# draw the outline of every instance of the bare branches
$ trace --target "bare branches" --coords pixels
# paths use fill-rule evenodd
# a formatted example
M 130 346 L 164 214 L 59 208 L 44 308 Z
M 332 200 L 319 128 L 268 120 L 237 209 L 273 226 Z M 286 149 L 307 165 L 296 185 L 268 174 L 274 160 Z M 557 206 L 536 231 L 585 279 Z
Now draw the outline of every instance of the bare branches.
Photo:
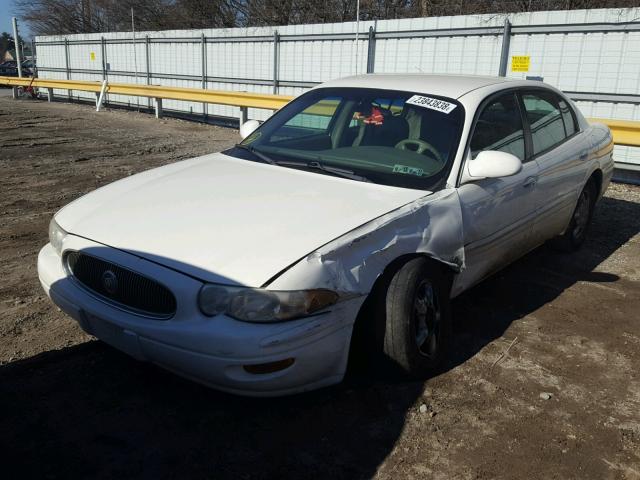
M 137 26 L 141 30 L 150 30 L 282 25 L 352 21 L 356 18 L 356 0 L 15 0 L 16 7 L 22 19 L 28 23 L 33 33 L 40 34 L 69 34 L 128 30 L 130 26 L 130 9 L 134 8 Z M 518 12 L 565 9 L 630 7 L 637 6 L 637 0 L 360 0 L 361 20 L 373 20 L 431 16 Z

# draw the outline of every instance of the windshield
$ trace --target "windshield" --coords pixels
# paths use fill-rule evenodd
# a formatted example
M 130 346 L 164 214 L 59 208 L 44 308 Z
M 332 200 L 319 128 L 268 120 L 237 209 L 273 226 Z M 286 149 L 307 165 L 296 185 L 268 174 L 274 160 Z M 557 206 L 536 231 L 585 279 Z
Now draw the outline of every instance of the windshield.
M 399 91 L 356 88 L 326 88 L 313 90 L 291 102 L 245 139 L 238 147 L 225 152 L 233 156 L 272 163 L 287 167 L 304 169 L 322 174 L 336 174 L 357 180 L 415 189 L 434 190 L 444 184 L 457 149 L 464 115 L 463 107 L 453 99 Z

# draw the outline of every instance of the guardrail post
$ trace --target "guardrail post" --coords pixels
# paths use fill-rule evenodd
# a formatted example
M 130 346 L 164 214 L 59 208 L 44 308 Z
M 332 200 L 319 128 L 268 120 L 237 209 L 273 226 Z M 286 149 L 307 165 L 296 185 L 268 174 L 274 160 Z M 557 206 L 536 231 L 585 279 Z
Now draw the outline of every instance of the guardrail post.
M 242 125 L 248 121 L 248 107 L 240 107 L 240 116 L 239 120 L 240 122 L 240 126 Z
M 203 32 L 201 38 L 201 55 L 202 77 L 202 89 L 205 90 L 207 89 L 207 57 L 206 38 Z M 203 119 L 205 123 L 207 121 L 208 113 L 208 107 L 207 103 L 203 102 L 202 106 L 203 110 Z
M 376 43 L 375 34 L 375 30 L 373 26 L 370 26 L 369 31 L 368 40 L 367 63 L 367 73 L 374 73 L 375 57 L 375 41 Z
M 507 17 L 504 23 L 503 35 L 499 71 L 499 76 L 505 77 L 506 76 L 508 61 L 510 45 L 511 25 Z
M 278 84 L 279 80 L 278 75 L 279 77 L 279 34 L 277 30 L 275 30 L 273 38 L 273 93 L 276 94 L 278 93 L 279 86 Z
M 163 116 L 162 102 L 162 98 L 155 98 L 155 117 L 160 120 Z
M 69 48 L 68 39 L 66 38 L 64 39 L 65 57 L 65 61 L 66 79 L 69 80 L 71 79 L 70 65 L 69 56 Z M 72 90 L 67 90 L 69 101 L 72 101 Z
M 19 96 L 18 87 L 12 87 L 12 99 L 17 100 Z
M 103 80 L 102 86 L 100 92 L 96 92 L 96 111 L 99 112 L 105 98 L 107 89 L 107 80 Z
M 52 102 L 54 97 L 53 88 L 47 88 L 47 100 L 48 102 Z

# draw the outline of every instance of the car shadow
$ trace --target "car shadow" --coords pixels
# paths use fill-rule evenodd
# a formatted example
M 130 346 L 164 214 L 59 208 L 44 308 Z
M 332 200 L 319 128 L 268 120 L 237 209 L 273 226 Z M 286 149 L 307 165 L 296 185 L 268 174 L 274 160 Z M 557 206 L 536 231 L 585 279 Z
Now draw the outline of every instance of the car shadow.
M 96 340 L 0 366 L 0 410 L 3 416 L 0 449 L 6 455 L 2 473 L 5 478 L 312 478 L 370 478 L 389 455 L 403 431 L 408 412 L 418 407 L 430 380 L 414 381 L 376 379 L 365 382 L 353 382 L 301 395 L 275 399 L 243 398 L 216 392 L 142 362 L 138 362 Z M 454 301 L 455 335 L 453 355 L 438 375 L 460 366 L 503 333 L 514 322 L 558 297 L 563 291 L 578 282 L 617 282 L 617 275 L 595 269 L 615 251 L 640 231 L 640 204 L 605 197 L 599 205 L 588 242 L 577 254 L 558 254 L 543 246 Z
M 558 252 L 548 244 L 541 246 L 505 269 L 456 298 L 452 303 L 455 329 L 454 351 L 442 371 L 446 371 L 465 362 L 492 341 L 502 336 L 511 323 L 532 313 L 555 299 L 564 291 L 578 282 L 584 282 L 605 284 L 617 282 L 620 278 L 616 274 L 596 269 L 618 249 L 640 232 L 640 204 L 623 200 L 605 197 L 598 204 L 587 239 L 579 251 L 571 253 Z

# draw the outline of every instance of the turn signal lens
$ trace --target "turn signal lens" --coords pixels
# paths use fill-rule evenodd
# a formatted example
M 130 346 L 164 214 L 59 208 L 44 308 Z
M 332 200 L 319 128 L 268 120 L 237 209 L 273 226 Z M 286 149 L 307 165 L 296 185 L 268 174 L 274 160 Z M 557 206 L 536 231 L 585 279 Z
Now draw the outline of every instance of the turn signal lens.
M 289 367 L 295 363 L 295 359 L 291 358 L 281 360 L 267 363 L 250 365 L 244 365 L 243 368 L 246 372 L 253 374 L 265 374 L 272 373 L 283 370 Z

